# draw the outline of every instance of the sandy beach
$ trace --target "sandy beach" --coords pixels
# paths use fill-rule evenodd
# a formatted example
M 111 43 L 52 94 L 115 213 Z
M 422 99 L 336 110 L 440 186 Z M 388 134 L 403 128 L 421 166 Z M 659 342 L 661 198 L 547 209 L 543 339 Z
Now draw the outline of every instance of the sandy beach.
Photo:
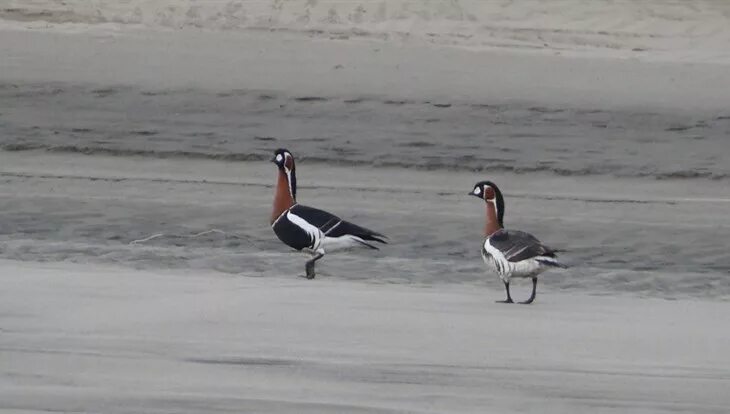
M 717 1 L 576 2 L 376 1 L 79 1 L 6 1 L 0 5 L 0 312 L 0 411 L 7 412 L 498 413 L 516 412 L 725 413 L 730 402 L 730 334 L 721 322 L 729 311 L 730 238 L 730 7 Z M 318 263 L 318 279 L 302 280 L 304 257 L 278 242 L 268 225 L 276 170 L 267 158 L 281 146 L 296 154 L 300 200 L 389 235 L 389 244 L 379 251 L 329 255 Z M 506 226 L 531 232 L 558 249 L 570 269 L 544 273 L 533 306 L 494 304 L 505 293 L 497 277 L 486 273 L 480 257 L 484 207 L 465 193 L 483 178 L 499 183 L 506 196 Z M 528 283 L 514 283 L 515 298 L 529 295 Z
M 292 412 L 303 413 L 586 412 L 669 412 L 721 413 L 726 411 L 730 336 L 716 324 L 727 313 L 727 303 L 628 299 L 552 293 L 534 307 L 504 306 L 490 301 L 498 292 L 454 286 L 435 289 L 344 281 L 238 277 L 183 271 L 153 273 L 112 268 L 56 264 L 24 264 L 3 261 L 2 268 L 0 363 L 2 408 L 6 412 L 79 411 L 117 413 L 144 412 Z

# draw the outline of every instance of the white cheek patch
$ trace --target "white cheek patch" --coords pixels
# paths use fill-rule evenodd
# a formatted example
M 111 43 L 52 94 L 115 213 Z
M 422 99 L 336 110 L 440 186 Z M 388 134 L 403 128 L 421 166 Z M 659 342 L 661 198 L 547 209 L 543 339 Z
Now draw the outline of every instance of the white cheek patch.
M 478 195 L 482 194 L 481 193 L 481 189 L 478 187 L 473 190 L 473 194 Z
M 278 154 L 276 157 L 277 162 L 281 162 L 282 160 L 283 159 L 281 154 Z

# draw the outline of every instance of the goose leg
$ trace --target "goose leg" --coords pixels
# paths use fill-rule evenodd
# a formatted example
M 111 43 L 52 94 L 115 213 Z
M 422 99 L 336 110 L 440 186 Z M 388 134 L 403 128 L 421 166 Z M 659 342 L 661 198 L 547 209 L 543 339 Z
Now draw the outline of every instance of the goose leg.
M 504 283 L 506 290 L 507 295 L 507 299 L 502 301 L 497 301 L 497 303 L 514 303 L 511 297 L 509 287 L 509 282 L 504 282 Z
M 311 259 L 307 261 L 305 266 L 306 274 L 306 278 L 309 279 L 313 279 L 315 276 L 315 262 L 323 257 L 325 255 L 322 253 L 316 253 Z
M 529 299 L 519 303 L 524 304 L 531 304 L 534 300 L 536 296 L 537 277 L 533 277 L 532 280 L 533 285 L 532 292 L 532 293 Z

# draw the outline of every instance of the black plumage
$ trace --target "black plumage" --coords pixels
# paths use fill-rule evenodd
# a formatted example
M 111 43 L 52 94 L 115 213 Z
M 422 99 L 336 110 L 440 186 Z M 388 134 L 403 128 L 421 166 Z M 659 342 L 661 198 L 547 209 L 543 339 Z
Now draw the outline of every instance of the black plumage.
M 336 238 L 344 236 L 354 236 L 364 240 L 358 242 L 363 245 L 377 250 L 377 247 L 364 241 L 376 241 L 385 244 L 384 235 L 341 219 L 337 216 L 326 211 L 304 205 L 296 204 L 284 213 L 272 226 L 275 233 L 285 244 L 297 250 L 308 249 L 316 249 L 320 241 L 325 237 Z M 288 213 L 295 215 L 319 230 L 322 233 L 311 233 L 294 222 L 288 217 Z
M 387 243 L 384 239 L 384 235 L 347 221 L 341 219 L 335 215 L 320 209 L 297 204 L 290 210 L 295 214 L 321 230 L 325 236 L 332 237 L 339 237 L 347 235 L 355 236 L 368 241 L 374 241 L 382 243 Z M 367 244 L 370 247 L 377 249 L 377 247 Z

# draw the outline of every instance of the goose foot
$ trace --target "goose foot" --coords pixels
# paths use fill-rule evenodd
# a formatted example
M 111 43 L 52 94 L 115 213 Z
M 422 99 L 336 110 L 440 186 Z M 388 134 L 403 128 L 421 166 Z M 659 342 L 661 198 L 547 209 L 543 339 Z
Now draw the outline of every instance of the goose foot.
M 315 262 L 323 257 L 325 255 L 322 253 L 318 253 L 305 263 L 305 267 L 306 275 L 305 277 L 310 280 L 315 278 Z
M 533 285 L 532 292 L 530 298 L 525 301 L 519 302 L 521 304 L 531 304 L 534 300 L 536 296 L 537 277 L 533 277 L 532 280 Z
M 496 303 L 505 303 L 509 304 L 510 303 L 514 303 L 511 297 L 509 287 L 509 282 L 503 282 L 505 286 L 507 295 L 507 299 L 505 300 L 500 301 L 496 301 Z

